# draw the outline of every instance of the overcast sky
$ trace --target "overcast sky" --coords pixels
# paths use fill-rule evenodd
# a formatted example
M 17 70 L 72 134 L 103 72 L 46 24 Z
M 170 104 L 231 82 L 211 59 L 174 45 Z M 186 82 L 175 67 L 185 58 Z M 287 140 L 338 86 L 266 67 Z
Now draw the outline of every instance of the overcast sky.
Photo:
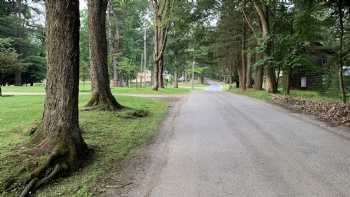
M 86 0 L 80 0 L 80 9 L 86 9 L 87 8 L 87 4 Z

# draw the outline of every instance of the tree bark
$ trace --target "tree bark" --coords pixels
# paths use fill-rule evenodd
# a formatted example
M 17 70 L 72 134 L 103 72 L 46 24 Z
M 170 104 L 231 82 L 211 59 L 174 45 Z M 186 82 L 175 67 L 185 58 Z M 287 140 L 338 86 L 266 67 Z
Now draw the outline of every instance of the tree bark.
M 174 77 L 173 82 L 173 88 L 178 88 L 178 72 L 176 68 L 175 69 L 174 74 L 173 79 Z
M 17 86 L 21 86 L 22 84 L 22 72 L 20 71 L 16 71 L 15 74 L 15 85 Z
M 108 72 L 107 57 L 107 48 L 106 25 L 106 12 L 107 8 L 108 0 L 88 0 L 88 18 L 89 36 L 90 52 L 91 76 L 92 92 L 92 96 L 86 107 L 90 107 L 105 110 L 112 110 L 110 111 L 121 109 L 122 107 L 111 93 L 109 76 Z
M 246 84 L 247 88 L 252 88 L 251 72 L 252 56 L 250 52 L 247 52 L 247 71 L 246 80 Z
M 247 38 L 246 40 L 247 34 L 247 30 L 245 20 L 243 17 L 243 31 L 242 38 L 241 59 L 240 76 L 240 88 L 245 91 L 247 88 L 247 52 Z
M 263 88 L 264 69 L 264 66 L 262 65 L 257 65 L 255 71 L 256 69 L 255 74 L 254 85 L 254 89 L 258 90 L 262 90 Z M 262 57 L 263 59 L 263 55 L 260 53 L 256 55 L 257 62 L 259 59 L 260 61 Z
M 290 83 L 291 73 L 291 69 L 287 69 L 283 74 L 283 91 L 285 95 L 289 95 L 290 93 Z
M 154 40 L 155 44 L 154 51 L 154 59 L 155 63 L 154 72 L 155 77 L 153 89 L 157 92 L 159 88 L 164 88 L 163 71 L 164 73 L 164 53 L 166 46 L 167 41 L 168 25 L 167 16 L 169 13 L 171 5 L 169 0 L 150 0 L 152 4 L 154 10 L 155 16 L 155 36 Z
M 79 0 L 65 1 L 45 0 L 46 9 L 47 33 L 46 39 L 47 57 L 47 64 L 48 66 L 45 105 L 42 122 L 33 135 L 31 147 L 35 147 L 36 152 L 40 151 L 41 155 L 48 155 L 46 162 L 35 169 L 30 175 L 30 179 L 21 196 L 26 196 L 34 191 L 47 182 L 61 171 L 72 171 L 76 170 L 87 156 L 88 152 L 88 148 L 83 139 L 79 125 L 78 95 L 79 91 L 79 27 L 80 23 L 79 8 Z
M 265 57 L 267 58 L 271 56 L 271 52 L 272 44 L 271 40 L 269 37 L 270 32 L 269 23 L 269 14 L 268 7 L 265 5 L 259 5 L 255 2 L 254 1 L 254 6 L 258 14 L 260 21 L 262 29 L 262 34 L 263 38 L 266 43 Z M 265 67 L 267 83 L 267 91 L 273 93 L 277 93 L 277 85 L 275 73 L 274 69 L 271 63 L 267 63 Z
M 118 64 L 118 60 L 120 45 L 120 38 L 118 25 L 115 20 L 115 18 L 116 18 L 114 13 L 113 4 L 112 0 L 108 0 L 108 11 L 109 27 L 110 31 L 109 34 L 110 39 L 109 43 L 111 52 L 112 64 L 112 72 L 113 70 L 112 79 L 112 85 L 113 87 L 117 87 L 118 85 L 118 68 L 117 70 Z
M 339 65 L 339 85 L 341 93 L 342 102 L 345 103 L 347 102 L 346 92 L 344 82 L 343 70 L 344 68 L 344 59 L 343 48 L 344 42 L 343 44 L 344 38 L 344 19 L 343 4 L 343 0 L 339 0 L 339 2 L 337 2 L 339 18 L 340 37 L 339 42 L 339 53 L 338 57 Z
M 160 62 L 160 69 L 159 76 L 160 74 L 159 79 L 159 83 L 161 88 L 165 88 L 164 77 L 164 56 L 163 54 Z

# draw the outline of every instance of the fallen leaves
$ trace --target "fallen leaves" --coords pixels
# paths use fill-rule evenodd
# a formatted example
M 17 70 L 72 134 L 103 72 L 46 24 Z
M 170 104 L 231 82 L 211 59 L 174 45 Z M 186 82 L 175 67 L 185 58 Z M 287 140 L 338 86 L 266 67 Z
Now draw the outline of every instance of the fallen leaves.
M 331 123 L 337 126 L 343 125 L 350 127 L 350 105 L 337 102 L 318 101 L 314 100 L 306 99 L 301 97 L 283 96 L 279 95 L 275 95 L 271 98 L 273 102 L 288 108 L 295 111 L 302 112 L 314 115 L 320 119 Z

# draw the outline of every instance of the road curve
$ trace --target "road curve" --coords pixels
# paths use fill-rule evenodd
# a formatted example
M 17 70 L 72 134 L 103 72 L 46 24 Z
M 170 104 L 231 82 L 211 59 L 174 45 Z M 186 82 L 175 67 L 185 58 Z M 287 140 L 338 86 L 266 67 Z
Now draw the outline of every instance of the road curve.
M 300 197 L 317 197 L 350 196 L 350 139 L 342 135 L 316 121 L 308 120 L 275 106 L 246 97 L 223 92 L 213 92 L 209 91 L 190 94 L 170 121 L 162 130 L 161 135 L 167 135 L 166 139 L 154 144 L 150 153 L 152 158 L 146 166 L 145 175 L 119 196 L 177 197 Z M 116 193 L 110 192 L 111 196 Z

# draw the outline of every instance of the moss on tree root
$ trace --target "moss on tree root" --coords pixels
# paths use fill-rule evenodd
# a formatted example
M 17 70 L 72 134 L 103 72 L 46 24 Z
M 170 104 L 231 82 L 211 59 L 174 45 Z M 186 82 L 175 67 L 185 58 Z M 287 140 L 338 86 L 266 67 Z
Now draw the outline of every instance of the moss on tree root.
M 5 179 L 5 182 L 0 185 L 0 191 L 3 191 L 9 194 L 13 193 L 22 197 L 28 196 L 28 195 L 33 193 L 41 187 L 47 184 L 54 179 L 64 176 L 80 168 L 88 156 L 92 152 L 87 147 L 85 143 L 77 142 L 72 138 L 53 138 L 56 140 L 51 140 L 47 137 L 43 137 L 43 130 L 38 126 L 33 133 L 35 134 L 29 142 L 20 148 L 21 152 L 17 151 L 12 155 L 9 155 L 6 159 L 11 160 L 22 164 L 12 175 Z
M 95 93 L 97 94 L 93 94 L 86 106 L 86 110 L 91 110 L 110 111 L 117 111 L 123 109 L 124 107 L 117 102 L 115 98 L 111 95 L 102 95 Z

